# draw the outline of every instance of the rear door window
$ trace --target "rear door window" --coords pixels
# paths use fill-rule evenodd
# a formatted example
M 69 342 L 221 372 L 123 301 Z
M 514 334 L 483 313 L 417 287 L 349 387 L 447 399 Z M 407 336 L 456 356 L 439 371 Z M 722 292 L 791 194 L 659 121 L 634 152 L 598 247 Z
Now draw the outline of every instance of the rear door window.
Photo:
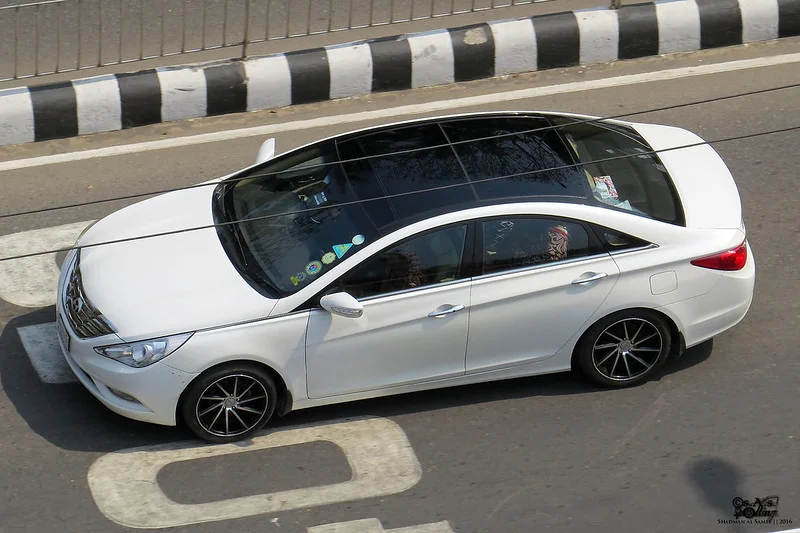
M 571 221 L 546 217 L 518 217 L 497 218 L 484 221 L 482 226 L 483 246 L 483 274 L 489 274 L 590 256 L 603 253 L 582 224 Z

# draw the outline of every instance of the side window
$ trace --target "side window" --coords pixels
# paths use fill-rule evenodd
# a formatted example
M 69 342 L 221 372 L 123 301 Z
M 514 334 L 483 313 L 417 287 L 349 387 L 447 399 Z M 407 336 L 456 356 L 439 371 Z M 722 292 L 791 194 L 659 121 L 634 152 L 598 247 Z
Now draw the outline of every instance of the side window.
M 356 298 L 360 298 L 452 281 L 460 277 L 467 230 L 467 225 L 460 225 L 429 233 L 403 242 L 374 256 L 344 276 L 341 283 L 341 290 L 348 292 Z
M 607 252 L 611 252 L 627 250 L 649 246 L 651 243 L 642 239 L 608 228 L 600 226 L 593 226 L 593 229 L 600 239 Z
M 581 224 L 551 218 L 527 217 L 508 217 L 483 221 L 483 274 L 487 274 L 592 255 L 598 252 L 587 232 Z

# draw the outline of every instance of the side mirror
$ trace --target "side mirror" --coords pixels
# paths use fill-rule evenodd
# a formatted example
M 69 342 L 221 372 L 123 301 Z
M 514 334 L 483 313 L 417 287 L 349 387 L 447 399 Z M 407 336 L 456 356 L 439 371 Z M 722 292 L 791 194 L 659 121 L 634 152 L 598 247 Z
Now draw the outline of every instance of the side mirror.
M 257 155 L 256 160 L 256 165 L 267 161 L 273 158 L 275 154 L 276 143 L 275 138 L 269 138 L 262 144 Z
M 333 314 L 348 318 L 360 318 L 363 314 L 363 306 L 352 296 L 344 291 L 323 296 L 320 300 L 320 304 L 324 309 Z

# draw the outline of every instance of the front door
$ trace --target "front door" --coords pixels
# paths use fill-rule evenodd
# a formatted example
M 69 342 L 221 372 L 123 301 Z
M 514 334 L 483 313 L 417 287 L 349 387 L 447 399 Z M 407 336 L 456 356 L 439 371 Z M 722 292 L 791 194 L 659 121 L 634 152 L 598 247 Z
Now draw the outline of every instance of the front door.
M 473 279 L 469 333 L 466 364 L 466 372 L 476 372 L 543 359 L 554 355 L 598 309 L 618 279 L 619 271 L 613 259 L 596 244 L 584 225 L 576 222 L 543 217 L 525 217 L 513 216 L 483 221 L 479 231 L 482 238 L 483 258 L 482 275 Z
M 307 379 L 309 398 L 321 398 L 463 375 L 465 371 L 465 359 L 470 308 L 470 280 L 464 276 L 463 261 L 468 225 L 462 224 L 441 229 L 413 238 L 380 252 L 346 274 L 338 284 L 336 290 L 348 292 L 362 303 L 365 312 L 358 318 L 347 318 L 316 309 L 311 312 L 306 343 Z

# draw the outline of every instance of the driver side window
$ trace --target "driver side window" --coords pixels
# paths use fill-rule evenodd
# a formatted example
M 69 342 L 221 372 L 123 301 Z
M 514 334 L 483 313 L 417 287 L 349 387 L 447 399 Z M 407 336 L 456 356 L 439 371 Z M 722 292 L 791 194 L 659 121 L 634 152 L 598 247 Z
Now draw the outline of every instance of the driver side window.
M 354 269 L 343 277 L 340 290 L 347 292 L 356 298 L 363 298 L 410 289 L 434 285 L 458 279 L 461 275 L 467 228 L 466 224 L 443 229 L 412 238 L 379 253 Z

